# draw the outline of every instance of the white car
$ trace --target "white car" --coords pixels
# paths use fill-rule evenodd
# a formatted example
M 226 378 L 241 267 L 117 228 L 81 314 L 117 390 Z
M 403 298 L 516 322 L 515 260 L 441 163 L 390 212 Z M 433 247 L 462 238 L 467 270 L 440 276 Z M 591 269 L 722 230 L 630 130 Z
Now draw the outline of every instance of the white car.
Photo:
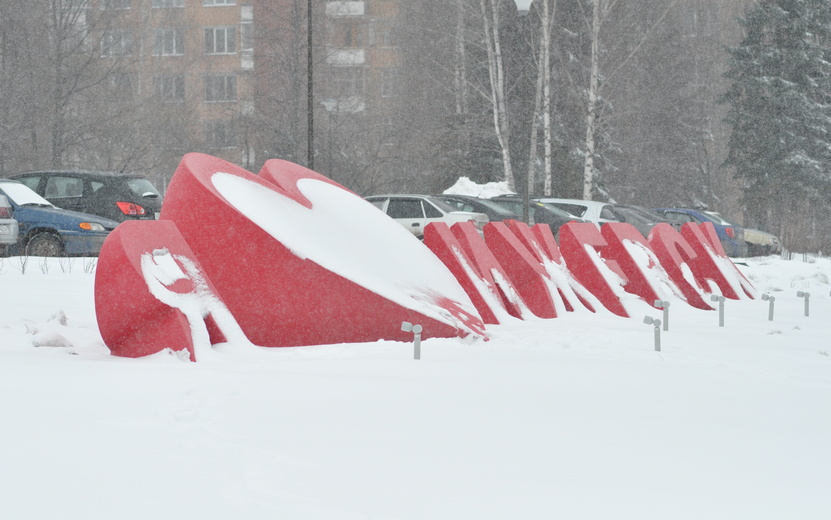
M 472 222 L 481 235 L 484 225 L 490 221 L 486 214 L 474 212 L 460 211 L 446 202 L 429 195 L 378 195 L 366 197 L 367 200 L 398 222 L 418 238 L 423 238 L 424 227 L 431 222 L 443 222 L 450 226 L 460 222 Z
M 661 222 L 668 222 L 665 218 L 658 214 L 640 206 L 605 202 L 574 199 L 542 198 L 540 202 L 555 206 L 587 222 L 592 222 L 600 226 L 609 222 L 625 222 L 631 224 L 646 237 L 654 226 Z
M 19 232 L 19 224 L 12 216 L 12 212 L 11 205 L 5 196 L 0 195 L 0 255 L 4 254 L 6 246 L 17 243 Z
M 775 235 L 761 230 L 749 228 L 744 228 L 744 239 L 747 245 L 748 251 L 748 256 L 757 256 L 776 255 L 781 253 L 783 249 L 779 238 Z

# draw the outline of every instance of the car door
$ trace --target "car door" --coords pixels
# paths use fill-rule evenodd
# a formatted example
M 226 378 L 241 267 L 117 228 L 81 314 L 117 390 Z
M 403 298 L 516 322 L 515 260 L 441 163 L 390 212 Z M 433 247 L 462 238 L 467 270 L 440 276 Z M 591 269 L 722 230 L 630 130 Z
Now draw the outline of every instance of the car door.
M 84 211 L 84 202 L 83 198 L 84 190 L 84 182 L 82 178 L 66 175 L 47 176 L 44 188 L 44 197 L 57 207 L 68 210 L 79 211 Z
M 413 234 L 419 237 L 423 235 L 423 229 L 426 224 L 426 220 L 421 200 L 417 198 L 395 197 L 390 197 L 386 211 L 389 216 L 397 221 Z

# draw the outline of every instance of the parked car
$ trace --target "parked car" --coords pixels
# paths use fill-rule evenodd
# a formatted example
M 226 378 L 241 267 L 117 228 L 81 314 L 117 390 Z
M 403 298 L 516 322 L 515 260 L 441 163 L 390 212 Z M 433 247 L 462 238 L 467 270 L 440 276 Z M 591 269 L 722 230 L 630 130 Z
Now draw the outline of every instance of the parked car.
M 744 231 L 742 227 L 727 220 L 717 212 L 685 208 L 661 208 L 652 210 L 669 220 L 672 225 L 678 229 L 685 223 L 690 222 L 698 224 L 706 222 L 711 222 L 715 228 L 717 234 L 726 254 L 731 257 L 743 257 L 747 255 L 747 243 L 745 242 Z
M 53 204 L 64 209 L 99 215 L 119 222 L 130 219 L 158 219 L 162 203 L 162 196 L 153 184 L 142 175 L 102 171 L 33 171 L 11 176 L 23 183 Z
M 592 222 L 600 226 L 609 222 L 623 222 L 631 224 L 646 237 L 648 236 L 654 226 L 661 222 L 668 222 L 663 217 L 640 206 L 633 205 L 575 199 L 543 198 L 541 201 L 547 204 L 553 205 L 567 212 L 588 222 Z
M 573 221 L 582 222 L 583 220 L 568 213 L 552 205 L 546 204 L 535 199 L 529 201 L 529 224 L 548 224 L 551 229 L 554 236 L 558 238 L 560 226 Z M 502 195 L 489 199 L 520 215 L 524 214 L 524 207 L 525 201 L 523 197 L 518 195 Z
M 58 208 L 23 184 L 17 181 L 8 179 L 0 179 L 0 196 L 7 198 L 12 210 L 12 216 L 19 224 L 19 235 L 16 243 L 8 246 L 7 253 L 14 255 L 49 256 L 78 255 L 93 256 L 98 254 L 107 235 L 117 226 L 118 222 L 98 216 Z
M 480 234 L 485 224 L 489 222 L 488 216 L 483 213 L 460 211 L 453 206 L 433 196 L 427 195 L 394 195 L 378 195 L 366 197 L 366 199 L 402 225 L 417 237 L 422 239 L 424 227 L 431 222 L 444 222 L 450 225 L 460 222 L 473 222 Z
M 18 222 L 12 218 L 12 207 L 8 200 L 5 196 L 0 196 L 0 256 L 4 255 L 7 246 L 16 243 L 18 238 L 19 232 Z
M 442 194 L 433 196 L 438 199 L 442 200 L 452 205 L 458 210 L 463 211 L 483 213 L 487 215 L 490 221 L 518 220 L 522 220 L 522 213 L 519 214 L 489 199 L 485 199 L 472 196 L 447 194 Z
M 744 228 L 744 238 L 747 245 L 747 256 L 759 256 L 776 255 L 781 253 L 783 248 L 779 239 L 776 235 L 757 229 Z

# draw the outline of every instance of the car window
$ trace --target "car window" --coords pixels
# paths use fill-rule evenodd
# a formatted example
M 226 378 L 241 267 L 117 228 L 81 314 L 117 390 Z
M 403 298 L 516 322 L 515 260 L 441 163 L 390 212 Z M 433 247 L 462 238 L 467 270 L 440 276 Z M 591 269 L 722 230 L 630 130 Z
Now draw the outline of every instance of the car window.
M 619 220 L 620 218 L 613 210 L 610 206 L 604 206 L 601 211 L 599 217 L 603 219 L 610 220 Z M 626 219 L 621 219 L 624 220 Z
M 36 191 L 41 178 L 40 176 L 34 176 L 30 177 L 26 177 L 17 179 L 18 180 L 34 191 Z
M 453 206 L 454 210 L 462 211 L 466 211 L 470 212 L 475 210 L 472 205 L 466 201 L 460 199 L 450 198 L 443 198 L 439 199 Z
M 429 202 L 427 201 L 423 201 L 424 210 L 427 218 L 441 218 L 444 214 L 440 211 Z M 456 208 L 451 208 L 454 209 Z
M 705 214 L 709 217 L 715 222 L 722 225 L 726 226 L 730 226 L 739 227 L 738 225 L 731 221 L 725 218 L 720 214 L 716 212 L 706 211 Z
M 382 198 L 378 198 L 380 199 L 368 199 L 369 202 L 378 208 L 382 210 L 386 199 Z
M 141 178 L 135 178 L 133 179 L 128 179 L 127 183 L 131 191 L 135 194 L 139 196 L 143 196 L 148 193 L 160 196 L 160 195 L 156 188 L 147 179 Z
M 571 215 L 578 217 L 583 217 L 587 211 L 587 207 L 582 205 L 556 202 L 554 202 L 549 204 L 551 204 L 562 209 Z
M 501 200 L 497 203 L 503 207 L 508 208 L 511 212 L 519 214 L 523 212 L 523 206 L 522 202 L 518 202 L 506 200 Z
M 387 211 L 388 215 L 393 218 L 424 218 L 424 214 L 422 208 L 420 200 L 414 199 L 390 199 Z
M 46 182 L 45 193 L 45 198 L 70 198 L 81 197 L 83 194 L 83 181 L 77 177 L 57 176 L 52 177 L 48 177 Z
M 449 203 L 443 200 L 433 197 L 425 197 L 426 202 L 424 206 L 428 206 L 431 204 L 436 207 L 440 209 L 442 213 L 447 213 L 453 211 L 457 211 L 459 210 Z
M 94 193 L 96 192 L 104 186 L 104 183 L 96 181 L 90 181 L 90 184 L 91 192 Z
M 664 217 L 673 223 L 677 223 L 681 224 L 694 221 L 689 214 L 678 212 L 668 211 L 664 213 Z
M 514 212 L 498 204 L 488 200 L 482 200 L 478 202 L 484 207 L 489 209 L 495 213 L 507 217 L 515 217 L 518 215 Z M 475 209 L 471 209 L 467 211 L 478 211 Z
M 540 203 L 540 205 L 546 208 L 550 212 L 562 218 L 572 219 L 575 215 L 553 203 Z

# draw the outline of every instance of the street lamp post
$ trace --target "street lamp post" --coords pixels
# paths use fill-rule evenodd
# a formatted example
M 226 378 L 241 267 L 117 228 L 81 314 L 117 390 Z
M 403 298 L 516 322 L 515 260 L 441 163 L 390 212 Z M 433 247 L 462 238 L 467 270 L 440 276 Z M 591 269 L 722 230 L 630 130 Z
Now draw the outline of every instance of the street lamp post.
M 313 54 L 313 0 L 308 0 L 307 5 L 307 165 L 309 169 L 314 170 L 314 93 Z

